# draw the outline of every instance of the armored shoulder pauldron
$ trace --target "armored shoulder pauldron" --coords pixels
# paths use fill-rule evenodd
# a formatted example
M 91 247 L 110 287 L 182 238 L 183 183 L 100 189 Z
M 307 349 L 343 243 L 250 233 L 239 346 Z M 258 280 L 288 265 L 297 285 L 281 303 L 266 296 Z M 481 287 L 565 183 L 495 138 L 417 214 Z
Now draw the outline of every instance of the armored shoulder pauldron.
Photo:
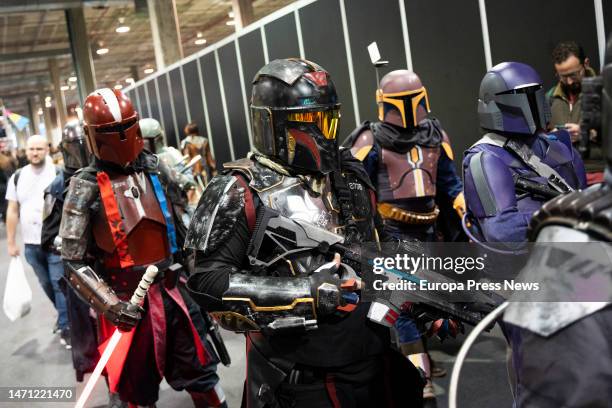
M 188 232 L 185 239 L 185 247 L 209 253 L 217 249 L 231 234 L 238 218 L 244 207 L 244 189 L 240 187 L 235 176 L 224 174 L 213 178 L 204 193 L 192 218 Z
M 76 176 L 71 178 L 64 204 L 62 218 L 60 226 L 59 235 L 62 239 L 62 257 L 67 260 L 80 260 L 84 258 L 87 248 L 87 239 L 86 232 L 89 225 L 91 207 L 98 197 L 99 192 L 97 183 L 95 183 Z
M 560 225 L 580 230 L 593 236 L 598 240 L 612 242 L 612 189 L 604 184 L 599 184 L 582 191 L 577 191 L 561 196 L 546 203 L 532 218 L 529 234 L 531 240 L 535 239 L 542 228 L 552 225 Z
M 550 336 L 609 305 L 605 298 L 594 301 L 551 301 L 576 298 L 576 293 L 591 293 L 590 289 L 595 283 L 599 288 L 610 286 L 606 281 L 612 282 L 609 272 L 609 258 L 606 252 L 609 245 L 596 247 L 605 252 L 601 253 L 596 250 L 585 257 L 591 247 L 580 247 L 588 242 L 610 242 L 612 238 L 612 190 L 605 184 L 593 185 L 583 192 L 574 192 L 549 201 L 532 218 L 529 233 L 530 240 L 543 245 L 536 245 L 528 266 L 526 277 L 532 277 L 542 282 L 546 282 L 546 293 L 554 294 L 554 298 L 535 302 L 511 302 L 505 313 L 504 320 L 542 336 Z
M 284 181 L 285 176 L 273 170 L 261 165 L 254 161 L 248 158 L 245 158 L 240 160 L 223 164 L 224 168 L 230 171 L 235 171 L 241 173 L 249 182 L 249 187 L 259 193 L 263 192 L 280 185 Z

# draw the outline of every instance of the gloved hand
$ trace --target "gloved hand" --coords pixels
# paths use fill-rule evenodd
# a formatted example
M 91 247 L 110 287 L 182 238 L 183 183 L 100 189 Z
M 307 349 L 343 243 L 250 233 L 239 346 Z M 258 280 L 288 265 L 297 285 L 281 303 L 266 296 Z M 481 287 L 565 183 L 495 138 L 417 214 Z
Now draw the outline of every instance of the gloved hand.
M 463 192 L 460 192 L 455 198 L 453 202 L 453 207 L 461 220 L 466 212 L 466 204 Z
M 463 325 L 460 321 L 450 318 L 442 313 L 422 303 L 405 302 L 401 307 L 402 312 L 410 314 L 416 321 L 419 326 L 427 337 L 437 336 L 442 341 L 449 337 L 455 338 L 460 333 L 464 333 L 465 329 Z
M 129 331 L 136 326 L 141 319 L 144 312 L 143 308 L 128 302 L 120 301 L 114 305 L 104 313 L 104 316 L 121 331 L 125 332 Z
M 431 322 L 425 336 L 429 337 L 436 336 L 441 341 L 442 341 L 449 337 L 456 338 L 459 333 L 464 333 L 464 328 L 461 322 L 449 318 L 439 319 Z
M 354 278 L 343 282 L 340 278 L 339 271 L 341 259 L 339 254 L 335 254 L 333 261 L 323 265 L 316 270 L 310 275 L 311 287 L 311 292 L 316 304 L 317 312 L 322 315 L 328 315 L 337 312 L 349 312 L 354 310 L 359 300 L 359 296 L 354 291 L 360 288 Z

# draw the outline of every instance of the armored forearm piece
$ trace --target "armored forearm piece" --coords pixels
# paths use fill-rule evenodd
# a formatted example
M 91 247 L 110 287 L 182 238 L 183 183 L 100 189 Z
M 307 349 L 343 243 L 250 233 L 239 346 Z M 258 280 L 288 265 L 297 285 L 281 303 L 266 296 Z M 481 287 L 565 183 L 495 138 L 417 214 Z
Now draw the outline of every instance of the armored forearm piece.
M 222 299 L 225 311 L 211 313 L 225 329 L 239 332 L 246 331 L 266 331 L 270 332 L 292 330 L 308 330 L 316 328 L 317 319 L 315 301 L 311 294 L 311 281 L 307 278 L 289 278 L 253 276 L 242 274 L 232 274 L 230 277 L 229 288 L 224 294 Z
M 98 188 L 97 184 L 77 177 L 73 177 L 70 182 L 63 208 L 62 220 L 60 226 L 59 235 L 62 239 L 62 257 L 66 260 L 82 260 L 86 254 L 87 246 L 87 237 L 86 232 L 88 229 L 90 213 L 89 212 L 91 206 L 98 197 Z
M 82 299 L 99 313 L 104 314 L 121 303 L 121 301 L 114 292 L 89 266 L 76 264 L 69 261 L 65 263 L 65 274 L 71 286 Z

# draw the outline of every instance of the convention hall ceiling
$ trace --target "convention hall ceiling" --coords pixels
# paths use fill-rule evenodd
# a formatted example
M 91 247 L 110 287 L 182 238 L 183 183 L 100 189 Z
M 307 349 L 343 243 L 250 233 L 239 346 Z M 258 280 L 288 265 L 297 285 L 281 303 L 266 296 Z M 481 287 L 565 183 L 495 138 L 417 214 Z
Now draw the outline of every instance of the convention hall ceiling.
M 51 96 L 48 60 L 50 56 L 57 58 L 63 86 L 69 88 L 64 92 L 67 104 L 78 102 L 76 84 L 68 79 L 74 75 L 65 16 L 63 8 L 80 0 L 55 1 L 47 0 L 1 0 L 0 8 L 0 95 L 9 109 L 27 115 L 27 97 L 38 94 L 38 90 L 41 85 L 45 88 L 45 96 Z M 145 77 L 144 68 L 156 68 L 150 24 L 146 10 L 146 0 L 110 0 L 96 1 L 86 0 L 85 15 L 98 86 L 128 86 L 127 79 L 133 77 L 132 69 L 136 69 L 140 78 Z M 233 33 L 236 27 L 226 24 L 231 21 L 232 0 L 175 0 L 184 55 L 187 56 Z M 259 19 L 288 4 L 292 0 L 253 0 L 255 18 Z M 123 33 L 115 32 L 119 26 L 128 26 L 130 31 Z M 107 48 L 109 52 L 101 56 L 95 52 L 101 48 Z

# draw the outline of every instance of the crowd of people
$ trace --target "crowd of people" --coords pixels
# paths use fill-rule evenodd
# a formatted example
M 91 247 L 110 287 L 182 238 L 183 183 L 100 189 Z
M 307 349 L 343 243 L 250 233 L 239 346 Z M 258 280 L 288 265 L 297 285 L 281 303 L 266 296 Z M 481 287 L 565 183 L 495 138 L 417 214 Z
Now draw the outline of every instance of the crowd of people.
M 157 119 L 139 117 L 130 100 L 119 90 L 102 88 L 89 95 L 83 107 L 83 120 L 66 124 L 59 149 L 63 163 L 52 163 L 46 138 L 30 136 L 25 151 L 29 163 L 16 171 L 16 158 L 4 151 L 0 157 L 7 206 L 5 215 L 9 256 L 19 256 L 15 227 L 20 223 L 25 256 L 58 314 L 55 328 L 63 345 L 71 349 L 78 381 L 93 369 L 99 358 L 98 348 L 118 329 L 129 334 L 128 352 L 106 369 L 110 406 L 154 406 L 162 377 L 176 390 L 188 390 L 196 407 L 227 406 L 216 371 L 220 350 L 209 342 L 210 316 L 225 329 L 246 334 L 247 367 L 243 407 L 380 407 L 436 406 L 433 377 L 446 375 L 427 353 L 428 336 L 456 336 L 463 322 L 445 308 L 417 314 L 415 304 L 405 304 L 385 325 L 374 323 L 370 302 L 359 301 L 362 282 L 359 276 L 346 277 L 342 255 L 328 246 L 335 237 L 346 247 L 372 242 L 404 245 L 416 242 L 450 242 L 497 243 L 510 252 L 526 247 L 533 216 L 544 206 L 585 191 L 610 198 L 604 181 L 605 157 L 602 129 L 581 127 L 581 79 L 597 76 L 579 44 L 563 41 L 552 52 L 559 83 L 547 92 L 538 73 L 526 63 L 500 62 L 483 75 L 476 107 L 482 136 L 465 152 L 460 167 L 451 146 L 452 136 L 433 114 L 426 86 L 415 72 L 397 69 L 383 76 L 376 91 L 378 117 L 364 122 L 339 145 L 340 103 L 331 74 L 314 62 L 296 58 L 270 61 L 255 75 L 250 103 L 254 151 L 246 157 L 217 167 L 208 140 L 194 123 L 187 124 L 179 147 L 166 146 L 164 131 Z M 513 392 L 517 406 L 563 406 L 571 393 L 525 374 L 526 361 L 535 356 L 524 341 L 526 326 L 500 321 L 512 351 Z M 130 299 L 150 264 L 160 269 L 142 305 Z M 609 390 L 597 388 L 583 406 L 604 407 L 612 398 Z M 392 343 L 390 325 L 397 335 L 398 344 Z

